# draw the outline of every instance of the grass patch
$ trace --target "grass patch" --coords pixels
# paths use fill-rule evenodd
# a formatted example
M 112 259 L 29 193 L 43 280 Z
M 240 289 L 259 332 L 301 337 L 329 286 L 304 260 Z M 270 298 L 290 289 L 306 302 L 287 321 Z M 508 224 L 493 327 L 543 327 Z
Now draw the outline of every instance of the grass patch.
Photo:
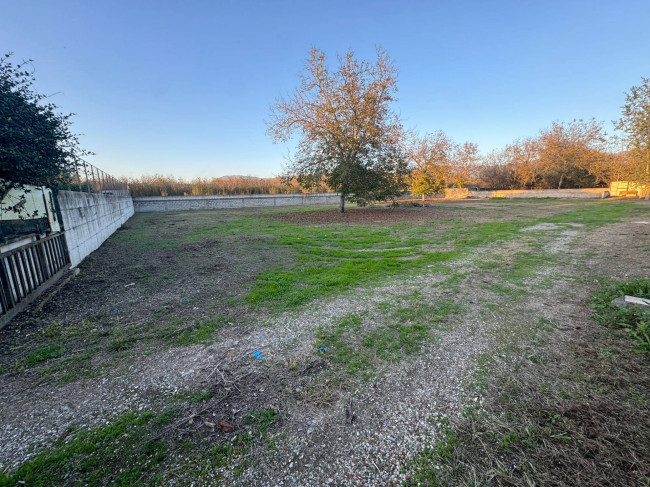
M 175 346 L 184 346 L 212 343 L 215 339 L 215 333 L 226 323 L 226 319 L 222 317 L 183 320 L 173 316 L 160 317 L 140 323 L 122 324 L 117 317 L 107 315 L 84 319 L 77 323 L 66 324 L 57 322 L 30 335 L 29 340 L 34 350 L 11 366 L 11 371 L 17 373 L 29 368 L 40 366 L 39 370 L 45 380 L 54 379 L 66 383 L 97 376 L 109 368 L 119 366 L 128 357 L 131 350 L 138 346 L 158 347 L 164 344 Z M 79 351 L 71 353 L 70 349 Z
M 318 210 L 314 208 L 286 209 L 251 212 L 237 211 L 222 213 L 199 212 L 193 215 L 191 225 L 184 223 L 186 217 L 179 214 L 176 221 L 169 221 L 168 225 L 175 224 L 161 237 L 156 234 L 154 225 L 141 225 L 116 234 L 117 243 L 139 246 L 139 248 L 162 248 L 188 244 L 216 242 L 224 246 L 244 247 L 250 252 L 258 249 L 280 257 L 284 263 L 259 272 L 256 280 L 242 302 L 279 311 L 297 308 L 315 299 L 342 293 L 353 287 L 379 282 L 383 279 L 459 258 L 474 248 L 518 237 L 518 231 L 527 226 L 542 222 L 575 223 L 591 226 L 602 225 L 626 215 L 634 206 L 631 202 L 589 201 L 556 206 L 558 214 L 544 218 L 524 217 L 509 221 L 493 221 L 482 223 L 471 223 L 455 220 L 432 220 L 431 224 L 390 224 L 382 227 L 362 224 L 296 224 L 279 221 L 273 218 L 274 213 L 292 211 L 308 212 Z M 521 256 L 511 271 L 522 274 L 529 273 L 532 264 Z M 271 267 L 274 259 L 266 258 Z M 166 311 L 158 311 L 157 318 Z M 523 277 L 513 276 L 514 281 Z
M 235 434 L 229 443 L 224 445 L 217 445 L 210 448 L 202 458 L 203 468 L 213 469 L 227 466 L 233 464 L 237 459 L 242 459 L 235 467 L 234 472 L 236 477 L 249 465 L 247 460 L 243 460 L 242 458 L 248 453 L 253 446 L 260 442 L 270 448 L 275 450 L 275 444 L 269 433 L 270 428 L 278 421 L 279 416 L 275 410 L 271 408 L 260 408 L 254 410 L 247 414 L 242 427 Z
M 507 284 L 494 283 L 492 284 L 485 284 L 481 286 L 486 289 L 491 291 L 500 296 L 506 296 L 512 298 L 517 298 L 525 296 L 528 294 L 528 290 L 512 286 Z
M 399 362 L 408 356 L 418 352 L 424 344 L 436 338 L 431 334 L 432 322 L 436 322 L 436 316 L 446 315 L 448 311 L 433 310 L 432 320 L 412 321 L 419 317 L 418 311 L 400 307 L 392 316 L 402 318 L 402 322 L 375 325 L 372 329 L 363 325 L 363 317 L 355 314 L 348 315 L 331 325 L 318 327 L 314 349 L 330 362 L 342 368 L 350 375 L 360 375 L 365 379 L 370 377 L 379 364 Z
M 180 244 L 176 239 L 163 237 L 155 225 L 131 225 L 125 224 L 111 236 L 112 241 L 127 246 L 141 250 L 164 249 L 175 248 Z
M 435 440 L 428 443 L 418 456 L 410 462 L 408 468 L 412 473 L 409 480 L 402 484 L 406 487 L 415 487 L 424 486 L 437 487 L 447 485 L 445 463 L 449 461 L 453 456 L 454 450 L 459 441 L 457 435 L 449 426 L 449 419 L 446 417 L 438 416 L 438 418 L 432 421 L 436 426 L 436 436 Z
M 637 205 L 633 202 L 615 201 L 600 200 L 594 201 L 584 202 L 579 209 L 559 213 L 551 217 L 541 218 L 538 222 L 555 223 L 568 223 L 581 224 L 591 228 L 596 228 L 601 226 L 621 219 L 637 209 Z
M 293 265 L 287 265 L 259 273 L 257 281 L 246 297 L 246 301 L 255 305 L 263 305 L 279 311 L 298 307 L 316 298 L 340 293 L 355 286 L 378 282 L 382 279 L 460 258 L 464 253 L 475 247 L 514 237 L 517 231 L 528 224 L 521 222 L 497 222 L 469 225 L 454 221 L 441 222 L 445 229 L 396 225 L 385 228 L 361 226 L 305 226 L 282 224 L 282 235 L 277 243 L 292 250 L 296 256 Z M 454 251 L 433 251 L 434 246 L 446 245 L 453 238 Z
M 440 300 L 433 304 L 427 301 L 423 296 L 420 291 L 416 290 L 410 294 L 399 298 L 397 302 L 386 301 L 378 304 L 378 308 L 387 320 L 391 321 L 395 321 L 399 323 L 422 324 L 429 326 L 437 330 L 448 330 L 449 320 L 450 315 L 456 315 L 460 313 L 462 309 L 462 305 L 451 300 Z
M 114 352 L 126 350 L 141 342 L 153 344 L 160 341 L 168 343 L 174 346 L 183 346 L 212 343 L 214 339 L 214 333 L 226 323 L 225 318 L 219 317 L 185 321 L 176 317 L 166 317 L 148 321 L 141 325 L 117 326 L 104 331 L 110 339 L 108 349 Z
M 288 270 L 278 269 L 265 272 L 259 275 L 253 290 L 247 295 L 247 301 L 252 304 L 268 306 L 276 310 L 290 309 L 303 305 L 316 298 L 340 293 L 352 287 L 375 281 L 379 279 L 422 266 L 427 263 L 441 262 L 453 259 L 457 255 L 451 252 L 422 255 L 414 255 L 412 260 L 404 260 L 377 252 L 370 255 L 353 255 L 348 258 L 336 257 L 336 263 L 322 262 L 320 266 L 311 261 L 306 261 L 302 269 Z
M 279 417 L 276 411 L 271 408 L 259 408 L 248 413 L 244 422 L 244 427 L 238 431 L 233 442 L 234 453 L 242 455 L 248 452 L 251 447 L 260 439 L 268 444 L 272 446 L 269 436 L 269 429 L 278 421 Z
M 174 337 L 173 341 L 176 346 L 185 346 L 197 344 L 208 344 L 213 342 L 214 333 L 224 325 L 226 321 L 224 318 L 218 318 L 216 319 L 206 319 L 197 321 L 173 331 L 168 337 L 172 336 Z
M 270 430 L 280 417 L 274 409 L 260 408 L 247 413 L 242 425 L 226 444 L 216 446 L 212 437 L 208 442 L 201 438 L 179 442 L 166 438 L 165 430 L 177 417 L 176 409 L 168 409 L 156 414 L 148 412 L 143 414 L 127 413 L 117 418 L 109 425 L 100 428 L 70 433 L 67 440 L 58 441 L 52 447 L 45 449 L 13 471 L 0 473 L 0 487 L 13 487 L 23 485 L 34 487 L 48 487 L 56 485 L 77 486 L 160 486 L 172 481 L 178 468 L 179 453 L 187 464 L 188 471 L 194 479 L 210 473 L 216 468 L 230 465 L 240 470 L 249 465 L 244 457 L 254 446 L 260 444 L 273 449 L 274 441 L 270 434 Z M 198 402 L 206 399 L 202 393 L 183 395 L 191 402 Z M 219 476 L 208 476 L 214 482 Z
M 52 365 L 44 368 L 40 371 L 44 379 L 48 380 L 55 376 L 58 376 L 60 382 L 67 383 L 74 382 L 81 379 L 94 377 L 99 374 L 99 370 L 92 366 L 92 358 L 95 352 L 93 351 L 87 351 L 62 358 Z
M 206 401 L 212 397 L 212 394 L 208 391 L 199 391 L 197 392 L 181 392 L 174 395 L 175 399 L 188 402 L 193 404 L 200 403 Z
M 54 485 L 85 486 L 113 485 L 120 486 L 147 485 L 160 485 L 160 478 L 155 474 L 159 469 L 159 465 L 168 451 L 168 444 L 156 438 L 157 431 L 168 421 L 174 411 L 158 414 L 146 413 L 142 414 L 128 413 L 116 419 L 112 424 L 98 429 L 78 432 L 68 442 L 60 441 L 20 466 L 14 473 L 0 474 L 0 486 L 7 487 L 21 485 L 28 485 L 34 487 L 49 487 Z
M 594 318 L 601 324 L 624 329 L 632 337 L 639 353 L 650 353 L 650 308 L 643 308 L 639 306 L 625 307 L 612 304 L 613 299 L 627 295 L 643 298 L 650 299 L 650 278 L 636 278 L 620 282 L 615 282 L 607 284 L 599 291 L 594 296 L 592 305 L 595 310 Z
M 16 363 L 13 367 L 14 371 L 21 371 L 52 359 L 58 358 L 64 355 L 66 351 L 65 347 L 60 344 L 51 344 L 37 349 L 28 354 L 26 357 Z
M 355 225 L 299 225 L 265 221 L 250 217 L 230 221 L 223 229 L 215 227 L 211 231 L 245 235 L 262 231 L 268 239 L 267 244 L 291 250 L 295 260 L 284 265 L 260 273 L 255 284 L 245 298 L 248 303 L 281 311 L 301 306 L 317 298 L 340 293 L 355 286 L 378 282 L 385 278 L 460 258 L 465 254 L 475 248 L 520 237 L 520 229 L 539 223 L 576 223 L 592 228 L 620 219 L 636 208 L 631 202 L 582 202 L 579 208 L 562 212 L 550 217 L 468 224 L 462 221 L 450 220 L 437 221 L 435 226 L 394 224 L 386 227 Z M 522 251 L 501 272 L 514 284 L 523 285 L 526 278 L 546 262 L 546 257 Z M 454 249 L 441 251 L 435 249 L 452 243 Z M 201 231 L 200 237 L 205 238 L 212 233 Z
M 554 263 L 552 259 L 548 256 L 535 254 L 527 252 L 517 252 L 511 259 L 501 270 L 503 277 L 508 281 L 519 286 L 524 286 L 527 279 L 531 277 L 534 273 L 542 267 L 550 265 Z

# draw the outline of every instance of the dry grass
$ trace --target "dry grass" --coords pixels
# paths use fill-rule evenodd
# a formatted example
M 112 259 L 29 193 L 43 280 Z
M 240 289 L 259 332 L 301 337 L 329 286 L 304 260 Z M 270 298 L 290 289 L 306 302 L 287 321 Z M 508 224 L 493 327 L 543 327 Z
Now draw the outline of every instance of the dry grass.
M 439 424 L 438 440 L 415 463 L 415 473 L 409 485 L 582 486 L 641 486 L 650 484 L 650 412 L 647 394 L 650 389 L 649 356 L 634 353 L 634 347 L 626 334 L 595 325 L 587 330 L 575 330 L 573 338 L 560 346 L 556 342 L 531 357 L 520 357 L 509 363 L 492 364 L 484 370 L 486 376 L 480 377 L 486 401 L 483 407 L 468 408 L 462 417 L 451 419 L 450 424 Z

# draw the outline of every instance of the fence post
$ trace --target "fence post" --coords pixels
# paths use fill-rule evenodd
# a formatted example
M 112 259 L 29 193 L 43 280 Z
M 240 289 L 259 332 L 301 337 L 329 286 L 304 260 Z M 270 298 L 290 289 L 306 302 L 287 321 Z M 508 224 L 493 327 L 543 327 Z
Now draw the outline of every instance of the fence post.
M 86 180 L 86 185 L 88 193 L 91 193 L 90 186 L 87 169 L 87 163 L 84 161 L 83 160 L 85 176 Z
M 81 182 L 79 172 L 78 163 L 79 162 L 75 161 L 75 171 L 77 178 L 77 182 L 78 190 L 81 191 Z
M 7 313 L 9 309 L 15 305 L 5 268 L 4 259 L 0 259 L 0 284 L 1 282 L 0 294 L 2 301 L 1 303 L 4 313 Z

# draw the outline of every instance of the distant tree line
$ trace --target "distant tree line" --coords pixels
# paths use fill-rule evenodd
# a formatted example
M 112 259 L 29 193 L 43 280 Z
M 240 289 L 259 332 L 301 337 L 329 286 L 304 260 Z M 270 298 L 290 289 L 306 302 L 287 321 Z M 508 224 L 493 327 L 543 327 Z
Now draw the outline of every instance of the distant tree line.
M 422 135 L 403 130 L 399 119 L 388 107 L 395 91 L 396 72 L 385 52 L 378 50 L 376 63 L 357 62 L 351 52 L 339 59 L 339 71 L 332 73 L 326 69 L 325 56 L 321 51 L 313 50 L 301 85 L 289 99 L 280 99 L 273 108 L 269 131 L 276 141 L 286 141 L 295 130 L 301 135 L 297 150 L 285 176 L 272 178 L 237 177 L 185 180 L 167 176 L 143 176 L 129 181 L 133 196 L 214 195 L 235 195 L 301 193 L 303 189 L 316 192 L 338 191 L 341 195 L 341 211 L 346 199 L 362 204 L 374 200 L 389 199 L 407 190 L 416 196 L 432 196 L 452 187 L 478 187 L 486 189 L 548 189 L 605 187 L 614 181 L 631 181 L 650 184 L 650 80 L 643 78 L 640 86 L 632 87 L 623 106 L 621 119 L 613 123 L 621 137 L 607 134 L 602 123 L 594 119 L 554 122 L 534 136 L 518 139 L 502 148 L 481 155 L 477 144 L 470 142 L 457 143 L 442 131 Z
M 477 187 L 485 189 L 548 189 L 606 187 L 613 181 L 631 181 L 648 182 L 646 146 L 634 151 L 624 140 L 606 134 L 602 124 L 592 119 L 567 122 L 556 122 L 533 137 L 517 139 L 503 148 L 480 155 L 477 144 L 471 142 L 457 143 L 441 131 L 420 136 L 412 134 L 410 138 L 406 136 L 402 149 L 404 159 L 409 162 L 400 188 L 417 196 L 432 196 L 451 187 Z M 198 178 L 187 180 L 172 176 L 154 175 L 128 179 L 132 196 L 235 195 L 284 194 L 334 191 L 322 180 L 314 179 L 307 187 L 302 179 L 281 177 L 261 178 L 246 176 L 231 176 L 216 178 Z
M 198 178 L 187 180 L 170 176 L 154 175 L 128 179 L 129 188 L 133 197 L 148 196 L 174 196 L 239 195 L 274 194 L 291 194 L 304 192 L 296 180 L 286 180 L 280 177 L 266 178 L 261 178 L 245 176 L 231 176 L 216 178 Z M 324 183 L 315 186 L 312 190 L 316 192 L 326 192 L 330 191 Z
M 566 123 L 556 122 L 533 137 L 518 139 L 502 148 L 483 155 L 479 154 L 477 145 L 472 143 L 456 144 L 442 132 L 414 138 L 410 146 L 412 169 L 409 182 L 412 192 L 417 195 L 434 194 L 448 187 L 474 186 L 489 189 L 553 189 L 607 186 L 613 181 L 644 181 L 648 179 L 644 164 L 634 151 L 624 147 L 622 139 L 606 135 L 602 124 L 592 120 L 575 120 Z
M 553 189 L 607 186 L 613 181 L 644 181 L 649 178 L 642 169 L 643 163 L 632 150 L 626 149 L 620 139 L 608 136 L 603 129 L 603 124 L 592 120 L 576 120 L 566 123 L 554 122 L 550 128 L 541 130 L 537 136 L 517 140 L 502 149 L 495 150 L 481 157 L 474 173 L 474 185 L 494 189 Z

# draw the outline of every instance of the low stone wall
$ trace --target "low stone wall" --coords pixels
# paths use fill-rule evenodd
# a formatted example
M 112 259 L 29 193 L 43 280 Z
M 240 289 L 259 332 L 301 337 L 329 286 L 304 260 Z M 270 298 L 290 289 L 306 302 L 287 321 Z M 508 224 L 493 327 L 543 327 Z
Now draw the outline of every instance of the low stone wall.
M 555 190 L 551 189 L 537 190 L 503 190 L 481 191 L 469 191 L 469 198 L 563 198 L 596 199 L 609 197 L 610 194 L 608 188 L 583 188 L 581 189 L 563 189 Z
M 159 197 L 141 197 L 133 198 L 133 204 L 135 212 L 148 212 L 181 211 L 262 207 L 338 204 L 340 196 L 336 193 L 315 193 L 312 194 L 251 195 L 239 196 L 181 196 Z
M 104 194 L 98 194 L 68 191 L 59 191 L 57 199 L 59 203 L 72 267 L 76 266 L 87 256 L 96 249 L 125 222 L 134 214 L 133 199 L 128 195 Z
M 444 197 L 450 199 L 460 199 L 469 197 L 469 192 L 468 188 L 446 188 L 444 191 Z

